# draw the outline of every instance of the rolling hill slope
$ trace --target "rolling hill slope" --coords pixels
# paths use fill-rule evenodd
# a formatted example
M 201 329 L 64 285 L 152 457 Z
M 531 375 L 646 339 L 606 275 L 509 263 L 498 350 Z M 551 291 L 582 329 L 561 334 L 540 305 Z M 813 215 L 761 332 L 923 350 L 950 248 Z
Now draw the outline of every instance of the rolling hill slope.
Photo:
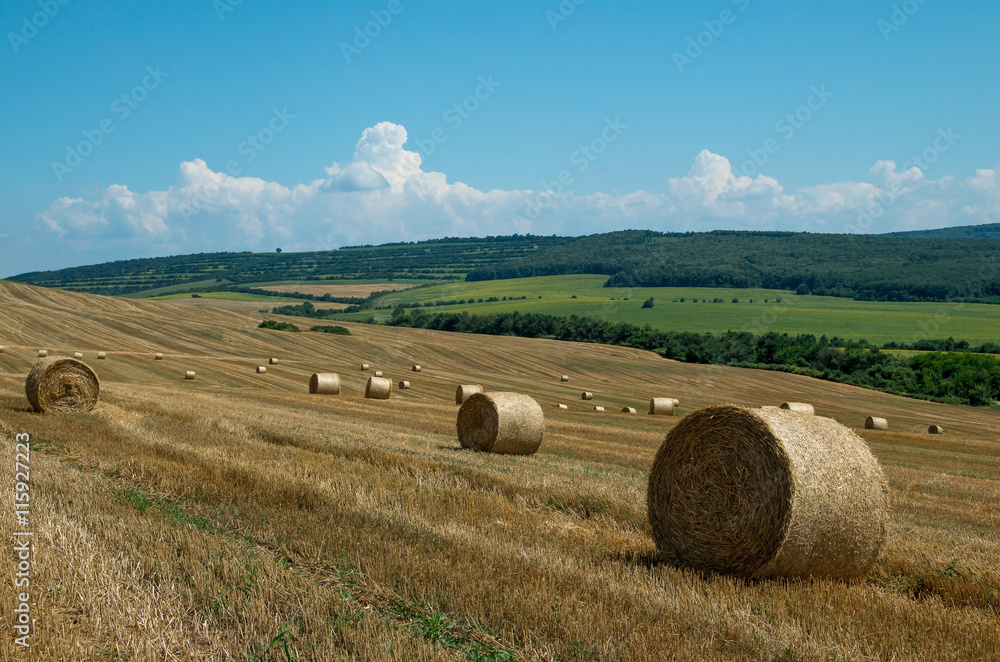
M 282 648 L 305 659 L 533 660 L 685 659 L 848 658 L 984 659 L 1000 657 L 1000 512 L 1000 416 L 995 411 L 931 404 L 786 374 L 676 363 L 636 349 L 348 324 L 352 337 L 261 331 L 258 314 L 69 293 L 0 281 L 0 438 L 24 432 L 33 437 L 31 490 L 37 561 L 32 577 L 35 654 L 48 659 L 282 659 Z M 647 471 L 664 434 L 678 420 L 616 413 L 660 394 L 681 398 L 681 413 L 720 402 L 754 405 L 800 400 L 814 403 L 819 413 L 857 427 L 870 412 L 889 417 L 892 431 L 866 434 L 890 481 L 894 508 L 889 541 L 867 583 L 746 581 L 679 570 L 656 560 L 644 513 Z M 457 449 L 453 395 L 458 382 L 526 392 L 539 400 L 546 413 L 546 438 L 538 455 L 525 458 L 475 454 Z M 95 412 L 74 417 L 32 414 L 22 387 L 38 348 L 59 356 L 81 351 L 102 380 L 102 402 Z M 363 400 L 362 361 L 414 386 L 386 401 Z M 310 397 L 305 386 L 314 371 L 339 371 L 346 386 L 341 397 Z M 1 555 L 0 572 L 9 578 L 15 570 L 13 555 Z M 0 472 L 0 490 L 14 492 L 13 470 Z M 949 434 L 932 438 L 923 432 L 930 423 L 942 424 Z M 271 356 L 281 359 L 265 376 L 253 372 Z M 3 638 L 0 657 L 15 655 L 11 640 Z M 13 521 L 3 517 L 0 535 L 9 538 Z M 579 402 L 582 389 L 595 392 L 595 402 Z M 11 585 L 4 582 L 0 599 L 11 602 Z M 184 370 L 197 370 L 198 380 L 185 382 Z M 594 403 L 609 407 L 606 415 L 589 411 Z

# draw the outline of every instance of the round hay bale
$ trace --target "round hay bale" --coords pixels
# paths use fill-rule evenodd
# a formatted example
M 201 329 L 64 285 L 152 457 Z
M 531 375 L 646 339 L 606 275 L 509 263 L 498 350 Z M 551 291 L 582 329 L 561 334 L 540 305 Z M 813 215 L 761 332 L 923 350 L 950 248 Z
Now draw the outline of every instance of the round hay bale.
M 654 398 L 650 400 L 649 407 L 649 415 L 666 416 L 673 416 L 674 412 L 674 399 L 670 398 Z
M 154 360 L 158 361 L 162 361 L 164 359 L 164 355 L 161 353 L 156 353 L 154 356 Z
M 567 410 L 569 409 L 567 405 L 563 404 L 557 404 L 557 408 L 561 410 Z
M 269 361 L 269 365 L 278 365 L 279 363 L 279 359 L 277 358 L 270 358 Z
M 38 358 L 44 358 L 48 356 L 48 354 L 47 350 L 38 350 L 37 355 Z
M 872 567 L 886 538 L 889 506 L 888 486 L 877 460 L 857 434 L 832 419 L 777 409 L 751 409 L 735 406 L 715 406 L 688 415 L 669 432 L 657 454 L 648 481 L 647 506 L 654 539 L 663 559 L 677 565 L 753 578 L 810 576 L 849 579 L 864 577 Z
M 6 353 L 5 352 L 5 348 L 4 346 L 0 346 L 0 354 Z
M 43 413 L 50 411 L 65 413 L 76 413 L 90 411 L 95 408 L 99 400 L 100 386 L 99 379 L 92 369 L 81 361 L 69 358 L 49 357 L 36 362 L 26 380 L 25 389 L 28 400 L 36 411 Z
M 807 403 L 791 402 L 787 402 L 780 405 L 780 409 L 792 411 L 808 415 L 815 415 L 815 409 L 813 405 Z
M 185 375 L 185 379 L 188 380 L 195 380 L 197 374 L 193 371 L 186 371 Z
M 98 360 L 106 360 L 106 352 L 98 352 L 97 357 Z
M 865 429 L 878 430 L 888 430 L 888 423 L 887 419 L 878 417 L 868 416 L 865 422 Z
M 621 411 L 622 413 L 635 414 L 637 413 L 637 409 L 630 407 L 623 407 Z
M 594 411 L 597 412 L 603 412 L 605 411 L 605 407 L 603 406 L 594 406 Z
M 568 375 L 562 375 L 560 380 L 562 381 L 560 382 L 568 382 L 570 378 L 569 377 Z
M 673 403 L 675 410 L 680 404 L 680 400 L 675 398 L 673 399 Z
M 939 425 L 931 425 L 928 429 L 928 433 L 933 435 L 937 435 L 944 434 L 944 428 Z
M 380 378 L 384 376 L 382 371 L 375 371 L 374 374 L 375 377 L 379 377 Z
M 79 360 L 83 359 L 83 354 L 79 352 L 74 352 L 73 358 Z
M 412 387 L 409 381 L 400 381 L 398 385 L 398 388 L 402 390 L 408 390 Z
M 385 400 L 390 398 L 392 387 L 392 381 L 388 379 L 374 376 L 368 380 L 365 392 L 365 397 L 369 399 L 376 399 Z
M 457 430 L 460 443 L 463 447 L 479 451 L 504 454 L 527 455 L 535 453 L 541 444 L 544 430 L 544 415 L 542 409 L 535 400 L 526 395 L 506 392 L 472 394 L 461 407 L 457 419 Z
M 361 371 L 367 371 L 370 369 L 370 365 L 366 363 L 362 363 L 364 364 L 361 364 Z
M 416 364 L 412 366 L 412 372 L 417 373 L 418 373 L 422 371 L 422 366 L 418 364 Z
M 309 390 L 310 394 L 331 395 L 339 395 L 341 391 L 341 381 L 338 373 L 317 373 L 312 375 L 310 379 Z
M 258 366 L 256 369 L 256 373 L 259 374 L 266 374 L 267 372 L 267 367 L 263 366 Z
M 589 401 L 593 400 L 593 394 L 594 393 L 585 391 L 581 393 L 581 399 L 585 401 Z
M 459 385 L 456 390 L 456 404 L 460 405 L 464 403 L 471 395 L 483 392 L 483 387 L 480 385 Z

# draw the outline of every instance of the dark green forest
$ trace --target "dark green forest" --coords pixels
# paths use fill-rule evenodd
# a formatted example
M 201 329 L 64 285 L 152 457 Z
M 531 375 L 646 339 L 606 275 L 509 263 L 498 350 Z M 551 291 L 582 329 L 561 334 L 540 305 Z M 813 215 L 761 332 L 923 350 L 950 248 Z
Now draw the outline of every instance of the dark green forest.
M 976 406 L 990 405 L 1000 397 L 1000 357 L 967 351 L 937 352 L 907 357 L 881 351 L 864 343 L 848 342 L 842 349 L 824 336 L 769 333 L 762 335 L 732 331 L 721 334 L 660 331 L 627 323 L 613 323 L 594 318 L 572 316 L 568 318 L 537 314 L 504 313 L 487 315 L 472 315 L 465 313 L 427 313 L 420 309 L 410 310 L 400 307 L 394 313 L 388 325 L 491 335 L 506 335 L 619 345 L 652 351 L 666 358 L 691 363 L 777 370 L 884 391 L 894 394 Z

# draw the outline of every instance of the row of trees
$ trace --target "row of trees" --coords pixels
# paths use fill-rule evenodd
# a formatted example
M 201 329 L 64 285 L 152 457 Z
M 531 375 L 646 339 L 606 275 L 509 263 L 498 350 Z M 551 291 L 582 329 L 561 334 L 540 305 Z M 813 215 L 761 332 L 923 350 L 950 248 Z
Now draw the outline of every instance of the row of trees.
M 781 370 L 903 395 L 978 406 L 990 405 L 1000 397 L 1000 360 L 994 355 L 966 352 L 947 353 L 937 352 L 908 357 L 886 352 L 862 343 L 848 342 L 844 348 L 833 347 L 827 338 L 808 334 L 793 336 L 771 332 L 763 335 L 732 331 L 721 334 L 663 331 L 627 323 L 614 323 L 590 317 L 561 317 L 539 314 L 504 313 L 481 315 L 462 313 L 428 313 L 421 309 L 410 310 L 400 307 L 393 312 L 389 325 L 492 335 L 505 335 L 618 345 L 649 350 L 667 358 L 686 362 Z

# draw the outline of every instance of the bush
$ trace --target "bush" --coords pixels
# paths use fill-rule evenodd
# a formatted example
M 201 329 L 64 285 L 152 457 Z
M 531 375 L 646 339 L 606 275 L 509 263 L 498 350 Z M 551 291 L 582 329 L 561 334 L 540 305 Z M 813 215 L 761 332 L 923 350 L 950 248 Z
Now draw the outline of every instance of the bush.
M 310 332 L 317 332 L 337 335 L 348 336 L 352 335 L 350 331 L 346 328 L 341 326 L 314 326 L 310 328 Z
M 640 308 L 644 309 L 653 308 L 654 306 L 654 299 L 655 298 L 651 297 L 645 301 Z
M 732 303 L 736 304 L 740 303 L 739 299 L 737 298 L 733 298 L 732 301 Z
M 272 320 L 263 320 L 258 326 L 258 328 L 273 330 L 295 332 L 300 332 L 300 329 L 296 325 L 289 323 L 279 322 Z

